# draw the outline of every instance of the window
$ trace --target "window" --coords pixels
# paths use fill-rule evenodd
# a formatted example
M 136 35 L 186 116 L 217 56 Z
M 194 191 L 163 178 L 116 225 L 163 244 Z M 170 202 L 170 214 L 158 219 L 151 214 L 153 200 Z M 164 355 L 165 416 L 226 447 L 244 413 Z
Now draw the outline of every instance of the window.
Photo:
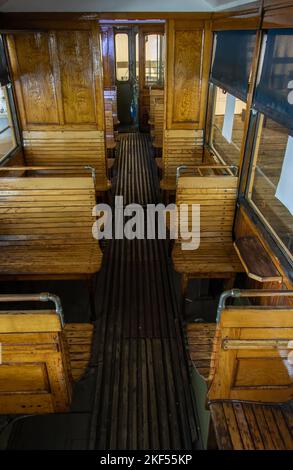
M 287 129 L 266 116 L 259 114 L 258 121 L 258 129 L 253 158 L 251 164 L 249 183 L 247 189 L 247 198 L 266 226 L 281 245 L 287 254 L 292 258 L 293 256 L 293 217 L 292 213 L 293 197 L 293 192 L 290 186 L 293 184 L 292 176 L 284 174 L 285 169 L 284 164 L 285 159 L 287 160 L 290 147 L 290 141 L 293 137 L 289 137 Z M 286 189 L 286 182 L 281 182 L 281 173 L 282 178 L 288 176 L 287 185 Z M 286 197 L 284 191 L 288 194 L 286 204 Z M 282 183 L 283 191 L 279 190 Z M 292 162 L 292 152 L 290 158 Z
M 145 37 L 145 86 L 163 86 L 164 78 L 164 53 L 165 55 L 164 46 L 164 36 L 161 34 L 146 34 Z
M 225 164 L 238 166 L 239 162 L 241 146 L 244 130 L 244 123 L 246 108 L 246 103 L 235 97 L 226 93 L 220 87 L 214 87 L 215 92 L 213 109 L 212 114 L 210 138 L 210 146 L 220 161 Z M 232 106 L 232 109 L 227 109 Z
M 246 194 L 248 201 L 287 257 L 293 261 L 293 158 L 293 101 L 291 93 L 293 86 L 293 31 L 285 29 L 267 30 L 263 42 L 259 73 L 253 100 L 253 109 L 251 121 L 257 124 Z
M 128 33 L 117 33 L 115 36 L 115 42 L 116 64 L 116 79 L 119 81 L 124 81 L 124 82 L 129 80 L 129 54 Z
M 293 33 L 292 29 L 277 30 L 269 30 L 263 42 L 263 61 L 254 97 L 254 108 L 275 120 L 293 132 L 293 37 Z
M 5 87 L 0 87 L 0 161 L 9 153 L 16 147 L 16 142 L 13 123 L 10 109 L 9 100 L 9 92 L 6 85 Z
M 214 49 L 213 53 L 214 55 L 213 59 L 210 79 L 215 85 L 219 86 L 240 99 L 246 101 L 251 70 L 252 61 L 256 38 L 256 32 L 248 30 L 224 31 L 215 33 Z
M 12 151 L 16 148 L 17 144 L 15 134 L 15 129 L 12 112 L 12 109 L 14 109 L 13 98 L 7 62 L 5 52 L 2 36 L 0 36 L 0 162 Z

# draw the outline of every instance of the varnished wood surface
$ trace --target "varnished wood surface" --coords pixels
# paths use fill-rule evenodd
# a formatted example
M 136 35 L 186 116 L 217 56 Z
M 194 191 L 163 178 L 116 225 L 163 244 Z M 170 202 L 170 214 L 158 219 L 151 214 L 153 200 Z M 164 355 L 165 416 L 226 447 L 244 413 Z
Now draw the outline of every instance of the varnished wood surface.
M 244 271 L 233 246 L 232 235 L 232 229 L 236 205 L 238 177 L 229 176 L 183 176 L 178 178 L 176 194 L 176 205 L 180 208 L 180 204 L 187 204 L 191 213 L 191 204 L 200 204 L 200 244 L 198 248 L 194 250 L 183 250 L 181 246 L 182 239 L 176 240 L 172 253 L 172 258 L 175 270 L 179 272 L 187 274 L 191 277 L 200 277 L 200 273 L 213 277 L 217 272 L 222 274 L 226 273 L 223 277 L 228 277 L 234 273 Z
M 94 327 L 93 324 L 83 323 L 67 323 L 64 328 L 64 333 L 68 347 L 70 364 L 71 372 L 73 380 L 77 381 L 83 377 L 86 372 L 90 362 L 91 358 L 92 345 L 93 335 L 93 331 Z
M 0 340 L 2 348 L 2 360 L 0 366 L 0 414 L 31 414 L 61 412 L 68 411 L 71 399 L 71 376 L 66 345 L 63 335 L 59 317 L 55 311 L 13 311 L 1 312 L 0 319 Z
M 293 410 L 293 406 L 292 402 L 287 404 L 270 406 L 268 405 L 252 404 L 243 402 L 214 402 L 209 405 L 216 435 L 217 443 L 220 450 L 293 450 L 293 426 L 292 422 Z
M 1 223 L 0 236 L 1 254 L 0 252 L 1 275 L 38 275 L 42 276 L 67 275 L 92 275 L 100 269 L 102 260 L 102 254 L 98 242 L 92 235 L 92 227 L 95 219 L 92 215 L 92 210 L 95 205 L 95 191 L 93 179 L 87 176 L 81 177 L 41 176 L 35 177 L 1 178 L 0 205 L 0 217 Z
M 150 91 L 150 106 L 149 119 L 149 123 L 151 127 L 151 133 L 153 145 L 156 148 L 163 148 L 164 117 L 164 90 L 152 89 Z
M 99 51 L 98 29 L 91 29 L 83 31 L 56 31 L 33 33 L 23 33 L 7 36 L 9 54 L 22 126 L 24 130 L 73 129 L 104 129 L 103 116 L 102 74 Z M 81 56 L 79 50 L 84 52 Z
M 100 24 L 101 36 L 101 48 L 103 64 L 103 71 L 104 87 L 110 87 L 115 86 L 115 51 L 114 32 L 113 25 Z
M 282 277 L 276 268 L 268 254 L 260 243 L 256 237 L 243 237 L 236 240 L 234 245 L 238 255 L 248 276 L 260 282 L 282 282 Z
M 236 219 L 235 227 L 235 231 L 236 239 L 238 238 L 250 236 L 257 237 L 259 241 L 264 247 L 277 270 L 282 275 L 283 281 L 283 287 L 290 289 L 293 288 L 292 282 L 289 277 L 288 272 L 284 268 L 280 260 L 273 250 L 267 239 L 264 236 L 261 230 L 250 217 L 242 205 L 240 205 L 240 209 L 238 211 Z M 286 299 L 276 298 L 274 303 L 279 304 L 280 302 L 292 304 L 292 299 Z M 271 288 L 282 288 L 278 282 L 273 285 L 266 285 L 266 287 Z M 265 299 L 261 300 L 265 303 Z M 260 286 L 259 282 L 257 287 Z
M 290 343 L 293 333 L 292 308 L 277 308 L 273 306 L 263 307 L 246 307 L 232 306 L 224 309 L 221 313 L 221 317 L 218 326 L 219 332 L 214 343 L 212 358 L 215 364 L 214 373 L 208 395 L 210 401 L 219 400 L 237 400 L 252 401 L 264 403 L 282 403 L 293 399 L 293 389 L 292 376 L 293 368 L 289 356 L 291 349 Z M 278 345 L 278 341 L 282 341 L 282 344 Z
M 167 25 L 167 48 L 166 115 L 166 129 L 201 129 L 204 125 L 204 111 L 206 99 L 210 57 L 210 42 L 209 23 L 204 21 L 168 20 Z
M 161 188 L 164 190 L 176 190 L 176 172 L 178 167 L 181 166 L 193 167 L 202 163 L 203 157 L 203 132 L 200 130 L 197 131 L 193 130 L 165 130 L 164 137 L 162 163 L 163 172 L 161 183 Z
M 92 131 L 27 131 L 23 132 L 23 146 L 27 165 L 36 166 L 60 167 L 73 166 L 77 167 L 77 175 L 84 172 L 84 167 L 88 165 L 95 169 L 96 179 L 96 191 L 107 191 L 112 186 L 107 176 L 107 172 L 105 148 L 104 131 Z M 82 167 L 80 173 L 78 173 L 78 166 Z
M 95 167 L 97 175 L 97 191 L 106 191 L 110 186 L 107 176 L 107 170 L 105 158 L 104 111 L 102 68 L 101 62 L 98 24 L 94 25 L 89 22 L 79 28 L 60 29 L 57 27 L 52 30 L 40 32 L 25 32 L 7 35 L 8 49 L 22 130 L 25 157 L 29 165 L 51 165 L 59 164 L 65 166 L 69 164 L 91 165 Z
M 212 351 L 213 343 L 214 338 L 216 329 L 216 324 L 212 323 L 189 323 L 186 328 L 187 342 L 189 355 L 193 365 L 198 372 L 203 376 L 206 381 L 208 380 L 210 373 L 210 368 Z

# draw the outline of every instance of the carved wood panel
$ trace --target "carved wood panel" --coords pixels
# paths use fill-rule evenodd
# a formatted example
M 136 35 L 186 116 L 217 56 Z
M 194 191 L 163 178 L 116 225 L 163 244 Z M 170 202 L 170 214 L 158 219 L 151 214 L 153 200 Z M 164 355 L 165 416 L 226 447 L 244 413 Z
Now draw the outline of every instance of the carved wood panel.
M 104 123 L 102 79 L 102 69 L 99 40 L 98 29 L 89 25 L 87 30 L 79 30 L 53 31 L 38 33 L 21 33 L 8 36 L 8 48 L 15 85 L 18 105 L 20 113 L 23 130 L 54 129 L 69 129 L 76 128 L 104 130 Z
M 167 28 L 167 78 L 166 82 L 167 88 L 166 94 L 167 98 L 167 129 L 198 129 L 203 128 L 210 58 L 211 54 L 211 34 L 209 22 L 192 20 L 169 20 Z
M 90 33 L 86 31 L 77 31 L 71 32 L 67 31 L 57 32 L 57 41 L 62 97 L 65 123 L 69 124 L 76 123 L 95 123 L 95 112 L 94 87 L 93 72 L 92 53 L 90 43 Z
M 174 84 L 173 107 L 173 122 L 187 122 L 194 123 L 198 122 L 199 118 L 200 87 L 201 69 L 201 59 L 203 31 L 199 30 L 193 31 L 175 31 L 174 66 Z
M 59 119 L 57 101 L 57 96 L 52 57 L 51 44 L 50 36 L 46 33 L 33 33 L 19 34 L 9 38 L 10 54 L 14 75 L 16 91 L 22 119 L 27 125 L 34 124 L 59 124 Z

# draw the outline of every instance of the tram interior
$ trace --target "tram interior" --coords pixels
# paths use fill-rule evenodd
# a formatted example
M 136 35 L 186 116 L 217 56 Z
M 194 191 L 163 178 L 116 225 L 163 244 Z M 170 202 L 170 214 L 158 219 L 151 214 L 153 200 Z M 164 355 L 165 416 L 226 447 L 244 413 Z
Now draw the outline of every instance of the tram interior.
M 293 450 L 293 194 L 293 4 L 291 0 L 234 1 L 214 0 L 175 2 L 133 2 L 120 11 L 106 2 L 51 1 L 43 2 L 9 0 L 0 2 L 0 450 Z M 153 221 L 155 236 L 147 237 L 149 207 L 167 207 L 162 233 L 159 237 L 159 212 Z M 184 229 L 192 240 L 201 235 L 197 248 L 185 247 Z M 135 213 L 142 214 L 143 231 L 136 219 L 127 233 L 125 228 Z M 189 220 L 194 207 L 200 208 L 197 225 Z M 181 215 L 173 225 L 173 213 Z

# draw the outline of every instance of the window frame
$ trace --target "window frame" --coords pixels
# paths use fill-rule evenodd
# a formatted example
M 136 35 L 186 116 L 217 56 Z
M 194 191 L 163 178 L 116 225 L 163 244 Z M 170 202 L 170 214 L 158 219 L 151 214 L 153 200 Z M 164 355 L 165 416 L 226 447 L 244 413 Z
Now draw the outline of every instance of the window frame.
M 165 85 L 165 77 L 166 55 L 166 43 L 164 48 L 163 45 L 166 40 L 166 36 L 164 31 L 157 31 L 147 31 L 143 32 L 143 52 L 142 50 L 143 58 L 143 84 L 144 88 L 163 89 Z M 153 83 L 149 83 L 146 79 L 146 43 L 147 45 L 146 37 L 152 35 L 161 37 L 161 63 L 164 64 L 161 68 L 161 80 Z
M 273 242 L 275 251 L 280 254 L 283 259 L 283 264 L 290 265 L 288 276 L 293 279 L 293 274 L 290 269 L 293 269 L 293 255 L 286 246 L 277 233 L 249 195 L 249 191 L 252 191 L 254 180 L 253 176 L 258 156 L 258 142 L 261 130 L 262 130 L 262 121 L 265 116 L 264 114 L 254 109 L 250 109 L 250 124 L 249 131 L 247 135 L 247 142 L 252 138 L 252 144 L 249 149 L 249 152 L 245 151 L 245 160 L 248 159 L 247 174 L 242 174 L 241 179 L 245 178 L 244 190 L 239 193 L 239 200 L 244 201 L 258 220 L 258 225 L 262 227 L 262 231 L 266 233 Z
M 114 43 L 115 71 L 115 78 L 116 82 L 123 83 L 129 83 L 131 78 L 130 75 L 131 75 L 130 58 L 130 50 L 129 31 L 127 30 L 116 30 L 114 36 Z M 117 35 L 121 35 L 124 34 L 127 36 L 128 57 L 128 68 L 127 66 L 128 72 L 128 79 L 126 80 L 119 80 L 117 77 L 117 60 L 116 41 L 116 37 Z
M 212 153 L 214 158 L 216 157 L 219 163 L 226 165 L 234 165 L 229 162 L 226 162 L 223 157 L 213 145 L 214 123 L 215 112 L 217 95 L 217 89 L 224 91 L 226 91 L 218 85 L 214 84 L 213 82 L 209 82 L 209 92 L 208 99 L 209 103 L 207 111 L 207 125 L 208 133 L 206 141 L 209 149 Z M 240 166 L 241 150 L 241 146 L 239 149 L 239 161 L 237 165 L 239 171 Z M 235 142 L 231 142 L 231 145 L 236 146 Z M 247 112 L 247 104 L 245 101 L 246 107 L 246 114 Z M 234 97 L 238 100 L 240 98 Z M 242 139 L 245 138 L 243 134 Z
M 5 89 L 6 101 L 6 105 L 9 109 L 7 110 L 10 115 L 12 126 L 8 125 L 4 130 L 0 131 L 0 135 L 4 132 L 11 127 L 12 129 L 14 139 L 14 147 L 10 149 L 7 153 L 0 157 L 0 166 L 20 149 L 21 141 L 20 130 L 15 99 L 14 91 L 10 73 L 9 74 L 9 82 L 1 87 Z M 10 72 L 8 56 L 6 45 L 5 38 L 2 34 L 1 36 L 3 45 L 0 49 L 0 54 L 2 54 L 3 61 L 7 64 L 7 67 Z

